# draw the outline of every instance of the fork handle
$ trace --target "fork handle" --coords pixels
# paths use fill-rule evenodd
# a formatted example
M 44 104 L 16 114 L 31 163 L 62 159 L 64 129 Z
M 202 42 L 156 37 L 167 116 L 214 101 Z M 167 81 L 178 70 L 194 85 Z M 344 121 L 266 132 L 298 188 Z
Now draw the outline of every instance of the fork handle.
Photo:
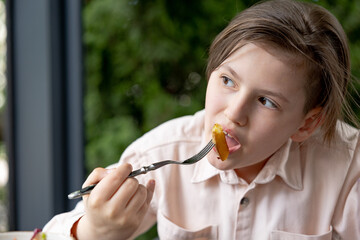
M 149 172 L 150 171 L 157 169 L 154 165 L 155 164 L 152 164 L 148 166 L 144 166 L 139 169 L 133 171 L 127 176 L 129 177 L 133 177 L 137 176 L 141 174 L 145 174 Z
M 84 195 L 88 194 L 94 189 L 97 184 L 93 184 L 76 191 L 73 192 L 68 195 L 68 199 L 76 199 L 81 197 Z M 145 174 L 150 171 L 157 169 L 158 168 L 153 165 L 155 164 L 152 164 L 148 166 L 144 166 L 139 169 L 133 171 L 129 174 L 127 178 L 137 176 L 141 174 Z

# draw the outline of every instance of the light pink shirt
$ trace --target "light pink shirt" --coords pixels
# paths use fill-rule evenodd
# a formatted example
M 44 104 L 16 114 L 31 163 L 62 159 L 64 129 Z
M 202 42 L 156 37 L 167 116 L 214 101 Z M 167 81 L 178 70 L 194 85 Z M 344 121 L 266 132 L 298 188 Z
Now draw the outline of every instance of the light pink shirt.
M 351 240 L 360 239 L 360 176 L 359 131 L 339 122 L 339 126 L 336 136 L 336 144 L 330 147 L 322 143 L 318 133 L 300 145 L 290 140 L 281 147 L 268 162 L 252 183 L 248 184 L 236 175 L 233 170 L 223 171 L 216 169 L 204 159 L 196 164 L 187 166 L 170 165 L 136 178 L 143 183 L 152 178 L 156 180 L 156 189 L 149 211 L 137 233 L 143 232 L 157 222 L 158 232 L 160 239 L 266 239 L 324 240 L 341 238 Z M 192 116 L 187 116 L 167 122 L 154 129 L 130 145 L 121 157 L 120 162 L 130 162 L 135 169 L 165 159 L 183 160 L 199 151 L 209 139 L 203 139 L 204 110 Z M 81 202 L 75 210 L 54 217 L 43 230 L 69 234 L 72 224 L 84 214 Z

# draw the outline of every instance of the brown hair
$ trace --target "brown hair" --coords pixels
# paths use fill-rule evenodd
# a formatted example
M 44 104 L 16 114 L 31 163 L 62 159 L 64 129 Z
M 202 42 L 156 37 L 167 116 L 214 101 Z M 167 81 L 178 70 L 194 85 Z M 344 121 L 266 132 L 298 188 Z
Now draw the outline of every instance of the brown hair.
M 343 111 L 350 116 L 353 116 L 351 109 L 345 100 L 348 94 L 347 88 L 351 77 L 350 70 L 350 57 L 346 34 L 337 19 L 328 11 L 322 7 L 314 4 L 299 2 L 292 0 L 274 0 L 260 3 L 249 8 L 237 15 L 229 24 L 215 39 L 210 47 L 208 63 L 206 72 L 208 80 L 214 70 L 235 51 L 245 44 L 251 42 L 257 44 L 263 44 L 290 54 L 292 60 L 300 59 L 307 72 L 307 77 L 305 86 L 306 100 L 304 114 L 316 107 L 322 107 L 322 113 L 325 118 L 321 128 L 324 134 L 324 140 L 330 143 L 334 136 L 337 119 L 343 119 Z

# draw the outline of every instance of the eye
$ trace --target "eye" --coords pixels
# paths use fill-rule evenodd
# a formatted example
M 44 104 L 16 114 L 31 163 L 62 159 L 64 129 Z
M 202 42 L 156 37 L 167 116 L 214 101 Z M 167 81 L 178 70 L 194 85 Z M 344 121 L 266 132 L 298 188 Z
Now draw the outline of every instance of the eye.
M 222 82 L 225 86 L 230 87 L 234 87 L 235 85 L 233 81 L 229 78 L 225 76 L 220 77 L 222 78 Z
M 258 99 L 261 104 L 268 108 L 273 109 L 278 109 L 278 106 L 271 100 L 265 97 L 261 97 Z

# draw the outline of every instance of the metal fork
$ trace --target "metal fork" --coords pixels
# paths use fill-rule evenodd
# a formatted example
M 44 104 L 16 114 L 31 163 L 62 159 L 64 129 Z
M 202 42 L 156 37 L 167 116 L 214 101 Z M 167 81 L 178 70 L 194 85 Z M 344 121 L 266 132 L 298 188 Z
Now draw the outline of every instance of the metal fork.
M 212 141 L 211 139 L 208 144 L 199 152 L 195 155 L 181 162 L 177 161 L 170 160 L 166 160 L 154 163 L 148 166 L 144 166 L 139 169 L 135 170 L 130 173 L 128 177 L 134 177 L 139 175 L 149 173 L 147 172 L 152 171 L 169 164 L 189 165 L 197 162 L 207 155 L 210 151 L 215 145 Z M 74 199 L 79 198 L 82 196 L 91 192 L 97 184 L 92 184 L 94 185 L 91 185 L 71 193 L 68 195 L 68 199 Z

